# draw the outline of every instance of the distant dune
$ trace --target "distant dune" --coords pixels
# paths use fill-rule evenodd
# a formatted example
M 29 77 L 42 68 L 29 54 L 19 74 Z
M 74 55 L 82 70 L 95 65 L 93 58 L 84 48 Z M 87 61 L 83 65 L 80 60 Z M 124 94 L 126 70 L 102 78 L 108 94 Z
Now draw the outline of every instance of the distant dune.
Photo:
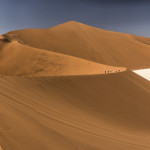
M 148 38 L 140 37 L 127 34 L 114 32 L 110 31 L 107 31 L 89 26 L 84 24 L 72 21 L 47 29 L 29 29 L 10 32 L 5 35 L 7 37 L 11 39 L 19 41 L 21 43 L 34 47 L 38 48 L 52 51 L 69 55 L 74 56 L 92 61 L 108 65 L 117 66 L 121 66 L 127 67 L 131 69 L 139 69 L 148 68 L 150 65 L 149 57 L 150 59 L 150 39 Z
M 121 71 L 125 71 L 127 69 L 122 67 L 118 67 L 108 66 L 92 62 L 75 57 L 70 56 L 49 51 L 47 51 L 23 45 L 15 41 L 12 42 L 8 41 L 5 38 L 0 41 L 1 42 L 1 46 L 3 45 L 3 47 L 1 47 L 0 57 L 0 74 L 2 75 L 25 76 L 56 76 L 77 75 L 81 75 L 100 74 L 104 74 L 105 70 L 111 72 L 115 72 L 119 70 Z
M 49 29 L 30 29 L 14 31 L 8 33 L 0 37 L 0 144 L 3 150 L 150 150 L 150 82 L 144 79 L 131 71 L 131 69 L 137 69 L 150 68 L 150 39 L 132 35 L 103 30 L 72 21 Z

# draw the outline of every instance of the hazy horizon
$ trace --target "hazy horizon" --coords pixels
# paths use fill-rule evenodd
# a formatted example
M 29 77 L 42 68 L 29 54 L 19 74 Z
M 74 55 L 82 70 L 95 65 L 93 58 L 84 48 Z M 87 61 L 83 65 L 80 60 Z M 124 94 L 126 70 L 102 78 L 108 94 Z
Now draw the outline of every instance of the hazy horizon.
M 75 21 L 79 22 L 99 28 L 112 31 L 127 33 L 141 36 L 150 37 L 150 32 L 149 28 L 150 24 L 149 16 L 150 12 L 150 1 L 146 0 L 121 0 L 123 1 L 115 0 L 81 0 L 81 1 L 65 0 L 59 1 L 61 0 L 34 0 L 28 1 L 30 0 L 22 1 L 16 0 L 12 1 L 10 0 L 0 1 L 0 15 L 1 19 L 0 30 L 0 35 L 6 33 L 10 31 L 31 28 L 49 28 L 59 24 L 74 20 Z

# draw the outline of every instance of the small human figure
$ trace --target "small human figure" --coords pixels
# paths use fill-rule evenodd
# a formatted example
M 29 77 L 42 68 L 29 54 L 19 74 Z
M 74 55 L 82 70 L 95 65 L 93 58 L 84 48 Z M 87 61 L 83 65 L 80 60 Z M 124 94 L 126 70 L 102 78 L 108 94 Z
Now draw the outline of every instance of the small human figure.
M 109 69 L 108 72 L 109 74 Z
M 105 69 L 105 73 L 106 75 L 106 71 Z

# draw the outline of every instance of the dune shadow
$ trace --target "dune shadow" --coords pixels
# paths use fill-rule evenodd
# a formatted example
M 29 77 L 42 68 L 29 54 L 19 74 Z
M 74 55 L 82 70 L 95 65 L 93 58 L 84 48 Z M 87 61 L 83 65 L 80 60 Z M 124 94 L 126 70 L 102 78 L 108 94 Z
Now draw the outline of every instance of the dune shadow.
M 4 39 L 0 39 L 0 42 L 9 43 L 12 41 L 6 38 L 2 38 Z
M 1 39 L 0 40 L 0 49 L 1 51 L 3 47 L 7 45 L 7 44 L 11 42 L 9 39 L 5 38 Z

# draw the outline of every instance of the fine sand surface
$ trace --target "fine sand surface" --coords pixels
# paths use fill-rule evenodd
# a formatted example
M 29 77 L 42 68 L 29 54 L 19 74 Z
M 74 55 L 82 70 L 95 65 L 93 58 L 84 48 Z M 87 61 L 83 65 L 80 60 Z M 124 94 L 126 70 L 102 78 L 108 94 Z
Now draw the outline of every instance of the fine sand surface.
M 150 68 L 150 39 L 126 34 L 107 31 L 72 21 L 49 29 L 29 29 L 10 32 L 0 37 L 0 144 L 3 150 L 150 150 L 150 82 L 132 72 L 131 69 L 137 69 Z
M 121 66 L 127 67 L 131 69 L 138 69 L 149 68 L 150 64 L 150 38 L 146 38 L 127 34 L 108 31 L 96 28 L 80 23 L 72 21 L 47 29 L 29 29 L 10 32 L 5 35 L 7 38 L 19 41 L 21 43 L 34 47 L 47 50 L 56 52 L 70 55 L 96 62 L 108 65 L 115 66 Z
M 30 78 L 20 77 L 0 77 L 0 141 L 1 145 L 4 150 L 73 150 L 134 150 L 150 150 L 150 118 L 149 120 L 150 113 L 149 109 L 150 103 L 150 85 L 148 81 L 138 76 L 130 71 L 108 75 L 79 76 L 61 77 L 34 77 Z
M 11 42 L 5 40 L 0 40 L 1 49 L 0 56 L 0 74 L 2 75 L 25 76 L 58 76 L 75 75 L 79 75 L 100 74 L 104 74 L 106 69 L 106 71 L 108 71 L 115 72 L 119 70 L 122 71 L 126 70 L 126 68 L 109 66 L 104 65 L 88 61 L 89 60 L 84 60 L 79 58 L 53 52 L 43 50 L 23 45 L 15 41 Z

